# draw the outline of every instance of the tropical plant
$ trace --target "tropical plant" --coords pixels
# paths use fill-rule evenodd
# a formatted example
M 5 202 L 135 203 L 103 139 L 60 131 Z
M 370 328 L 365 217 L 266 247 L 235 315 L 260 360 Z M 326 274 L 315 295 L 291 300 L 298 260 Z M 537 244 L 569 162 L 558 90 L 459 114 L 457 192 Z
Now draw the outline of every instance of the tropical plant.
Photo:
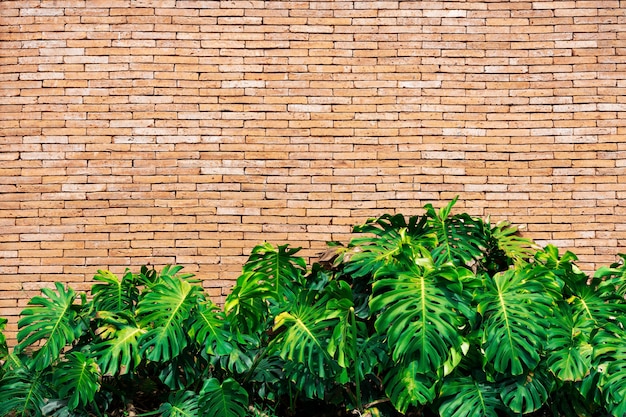
M 521 415 L 626 416 L 626 301 L 626 254 L 616 264 L 600 268 L 592 278 L 578 269 L 573 252 L 560 253 L 553 245 L 541 249 L 508 222 L 496 223 L 453 211 L 455 200 L 439 209 L 427 204 L 421 216 L 382 215 L 354 228 L 355 237 L 345 246 L 335 241 L 310 269 L 295 247 L 262 244 L 253 249 L 222 309 L 210 301 L 199 282 L 173 265 L 158 271 L 144 266 L 139 273 L 126 272 L 121 278 L 108 271 L 97 271 L 90 297 L 59 284 L 31 300 L 18 323 L 17 345 L 10 353 L 0 337 L 0 360 L 4 359 L 0 380 L 0 416 L 58 416 L 109 415 L 122 408 L 166 417 L 227 416 L 294 416 L 311 404 L 363 416 L 396 416 L 407 413 L 453 417 Z

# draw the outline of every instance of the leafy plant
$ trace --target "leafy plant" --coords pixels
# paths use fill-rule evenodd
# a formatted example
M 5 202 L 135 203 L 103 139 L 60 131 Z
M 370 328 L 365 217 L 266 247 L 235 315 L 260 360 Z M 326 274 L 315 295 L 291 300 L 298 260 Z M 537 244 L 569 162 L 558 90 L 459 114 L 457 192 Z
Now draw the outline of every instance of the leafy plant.
M 407 217 L 387 214 L 354 227 L 355 236 L 346 246 L 334 241 L 319 261 L 308 268 L 298 249 L 264 243 L 254 248 L 223 308 L 214 304 L 191 274 L 182 273 L 180 266 L 167 266 L 159 271 L 143 266 L 138 274 L 127 270 L 121 278 L 107 270 L 96 272 L 90 298 L 58 283 L 31 300 L 18 323 L 18 344 L 11 353 L 0 336 L 0 416 L 104 416 L 126 409 L 167 417 L 226 416 L 292 416 L 306 407 L 323 407 L 348 414 L 396 417 L 402 414 L 458 417 L 550 414 L 573 416 L 626 415 L 626 300 L 626 256 L 590 277 L 577 268 L 575 255 L 548 245 L 544 249 L 518 234 L 517 228 L 505 221 L 494 224 L 464 213 L 454 214 L 455 200 L 439 209 L 427 204 L 422 215 Z

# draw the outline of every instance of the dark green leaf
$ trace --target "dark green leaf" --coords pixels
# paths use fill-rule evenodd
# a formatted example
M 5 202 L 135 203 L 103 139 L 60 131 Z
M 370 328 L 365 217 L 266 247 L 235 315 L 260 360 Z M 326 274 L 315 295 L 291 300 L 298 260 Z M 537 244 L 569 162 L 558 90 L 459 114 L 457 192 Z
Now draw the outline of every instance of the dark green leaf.
M 388 269 L 382 275 L 391 277 L 378 280 L 373 285 L 374 292 L 370 305 L 372 312 L 379 314 L 375 324 L 378 332 L 387 336 L 394 361 L 403 361 L 415 358 L 420 367 L 419 373 L 435 373 L 449 360 L 452 348 L 460 352 L 463 341 L 462 333 L 458 331 L 465 322 L 463 315 L 459 313 L 457 302 L 464 302 L 454 298 L 449 284 L 457 279 L 458 275 L 455 268 L 451 265 L 435 267 L 431 259 L 424 258 L 417 260 L 405 270 Z
M 46 382 L 46 374 L 41 372 L 34 372 L 23 366 L 9 370 L 0 381 L 0 416 L 35 417 L 42 417 L 42 408 L 45 404 L 47 398 L 50 398 L 51 392 Z
M 198 397 L 194 392 L 188 391 L 179 391 L 171 394 L 167 402 L 163 403 L 158 410 L 160 413 L 161 417 L 199 417 L 199 404 Z
M 504 384 L 501 391 L 502 400 L 507 407 L 516 414 L 527 414 L 539 410 L 546 402 L 551 391 L 552 382 L 549 377 L 542 372 L 541 371 L 531 372 L 511 380 Z
M 92 402 L 100 386 L 99 380 L 100 374 L 98 367 L 94 359 L 88 357 L 82 353 L 78 352 L 73 352 L 65 356 L 65 358 L 54 371 L 54 384 L 61 398 L 66 398 L 68 402 L 67 407 L 72 410 L 80 406 L 86 406 Z
M 477 294 L 478 310 L 484 317 L 483 328 L 483 346 L 486 359 L 499 372 L 512 375 L 522 375 L 525 371 L 534 369 L 540 359 L 540 353 L 545 346 L 547 335 L 546 331 L 551 325 L 555 298 L 542 268 L 532 268 L 528 267 L 509 270 L 495 275 L 492 279 L 485 277 L 486 291 Z
M 234 379 L 230 378 L 226 379 L 221 385 L 216 378 L 211 378 L 206 380 L 199 394 L 200 415 L 219 417 L 243 417 L 247 414 L 248 408 L 248 394 Z
M 385 376 L 383 383 L 385 391 L 395 408 L 402 413 L 405 413 L 409 407 L 431 403 L 436 397 L 435 381 L 428 375 L 420 373 L 421 365 L 416 361 L 403 365 L 399 364 L 389 370 Z
M 465 377 L 445 379 L 440 396 L 442 402 L 439 408 L 440 415 L 448 417 L 498 417 L 498 410 L 504 409 L 501 399 L 500 401 L 499 393 L 495 386 L 485 381 L 480 382 L 469 376 L 463 376 Z

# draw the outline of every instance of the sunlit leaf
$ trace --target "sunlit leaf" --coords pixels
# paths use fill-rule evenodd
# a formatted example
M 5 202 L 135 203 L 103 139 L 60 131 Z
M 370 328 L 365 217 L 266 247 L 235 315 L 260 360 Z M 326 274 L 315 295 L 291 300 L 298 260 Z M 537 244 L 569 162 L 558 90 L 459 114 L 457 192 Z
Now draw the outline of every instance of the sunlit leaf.
M 77 339 L 84 331 L 85 327 L 79 318 L 74 302 L 77 297 L 76 292 L 70 288 L 65 289 L 59 282 L 55 283 L 56 291 L 46 288 L 42 289 L 43 296 L 34 296 L 29 302 L 29 306 L 22 311 L 22 317 L 18 323 L 19 330 L 17 337 L 19 344 L 15 347 L 18 352 L 30 347 L 34 348 L 32 364 L 36 370 L 42 370 L 57 360 L 63 349 Z

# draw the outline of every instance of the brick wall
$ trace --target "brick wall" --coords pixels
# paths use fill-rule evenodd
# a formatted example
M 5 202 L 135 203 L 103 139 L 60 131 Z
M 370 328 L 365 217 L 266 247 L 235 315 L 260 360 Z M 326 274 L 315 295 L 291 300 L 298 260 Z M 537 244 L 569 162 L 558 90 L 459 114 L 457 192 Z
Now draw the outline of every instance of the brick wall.
M 452 1 L 368 1 L 4 0 L 0 2 L 0 230 L 0 316 L 10 317 L 10 338 L 16 328 L 16 314 L 40 288 L 58 280 L 84 290 L 97 269 L 107 268 L 117 272 L 143 264 L 182 264 L 202 278 L 217 302 L 222 301 L 252 247 L 263 240 L 302 246 L 306 256 L 315 256 L 328 240 L 347 241 L 352 225 L 385 212 L 417 213 L 425 203 L 441 204 L 460 194 L 460 210 L 525 225 L 529 237 L 576 251 L 586 269 L 615 260 L 626 234 L 626 1 Z

